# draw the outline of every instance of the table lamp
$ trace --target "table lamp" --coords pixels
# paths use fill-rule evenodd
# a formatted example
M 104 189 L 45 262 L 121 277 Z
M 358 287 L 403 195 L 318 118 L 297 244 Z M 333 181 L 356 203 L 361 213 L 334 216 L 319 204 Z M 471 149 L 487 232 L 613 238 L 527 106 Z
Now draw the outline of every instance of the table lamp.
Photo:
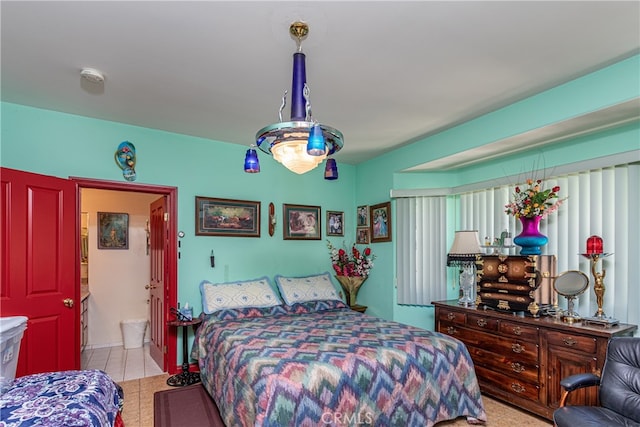
M 472 292 L 476 279 L 476 258 L 481 252 L 479 238 L 477 230 L 464 230 L 455 232 L 454 241 L 447 255 L 447 266 L 455 266 L 460 268 L 460 275 L 459 280 L 462 293 L 462 297 L 458 300 L 459 305 L 468 306 L 474 305 L 475 301 L 472 296 Z

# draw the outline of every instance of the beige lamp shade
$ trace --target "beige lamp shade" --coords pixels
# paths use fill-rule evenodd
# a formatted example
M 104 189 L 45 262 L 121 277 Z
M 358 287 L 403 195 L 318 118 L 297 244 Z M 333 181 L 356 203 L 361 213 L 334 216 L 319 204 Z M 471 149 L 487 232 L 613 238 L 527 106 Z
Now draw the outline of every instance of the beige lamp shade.
M 452 245 L 447 256 L 447 265 L 452 266 L 475 262 L 476 255 L 481 253 L 478 232 L 477 230 L 464 230 L 460 231 L 456 231 L 453 244 Z

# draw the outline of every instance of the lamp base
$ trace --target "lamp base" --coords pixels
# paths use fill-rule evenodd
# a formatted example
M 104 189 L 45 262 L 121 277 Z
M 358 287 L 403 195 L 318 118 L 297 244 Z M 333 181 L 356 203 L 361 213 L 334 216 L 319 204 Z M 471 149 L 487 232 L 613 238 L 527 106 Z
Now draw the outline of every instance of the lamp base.
M 475 268 L 471 265 L 465 266 L 460 275 L 460 288 L 462 292 L 462 297 L 458 300 L 458 304 L 462 306 L 469 307 L 475 305 L 475 300 L 472 292 L 475 285 Z
M 460 298 L 458 302 L 458 305 L 465 307 L 474 307 L 475 305 L 475 301 L 471 301 L 465 300 L 464 296 L 463 298 Z

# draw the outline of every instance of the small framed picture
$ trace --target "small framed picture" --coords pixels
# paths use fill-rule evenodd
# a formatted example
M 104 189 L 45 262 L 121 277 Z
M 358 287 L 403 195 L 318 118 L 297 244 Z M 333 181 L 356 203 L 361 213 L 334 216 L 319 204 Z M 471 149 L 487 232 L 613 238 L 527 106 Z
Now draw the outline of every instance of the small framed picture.
M 196 196 L 195 223 L 195 234 L 198 236 L 224 236 L 247 237 L 260 237 L 260 202 L 213 198 Z
M 327 211 L 327 236 L 344 236 L 344 212 L 336 211 Z
M 368 227 L 369 225 L 369 208 L 367 205 L 357 206 L 357 221 L 356 226 L 359 227 Z
M 370 228 L 368 227 L 357 227 L 356 232 L 356 243 L 359 244 L 369 244 L 370 242 Z
M 391 202 L 385 202 L 380 204 L 372 205 L 370 208 L 371 238 L 371 243 L 382 242 L 387 242 L 391 241 L 391 229 L 392 225 L 391 218 Z
M 97 212 L 98 220 L 98 249 L 128 249 L 129 243 L 128 239 L 129 235 L 128 229 L 129 217 L 127 213 L 119 213 Z
M 287 204 L 283 204 L 283 240 L 321 240 L 321 208 L 318 206 L 311 206 Z

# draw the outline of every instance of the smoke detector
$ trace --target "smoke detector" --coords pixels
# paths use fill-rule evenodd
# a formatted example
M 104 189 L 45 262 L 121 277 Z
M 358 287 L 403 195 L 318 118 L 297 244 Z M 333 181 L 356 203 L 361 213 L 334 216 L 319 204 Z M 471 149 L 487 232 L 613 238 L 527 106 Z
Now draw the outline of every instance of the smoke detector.
M 95 84 L 99 84 L 104 82 L 104 77 L 103 73 L 98 70 L 91 68 L 83 68 L 80 74 L 82 78 L 90 82 Z

